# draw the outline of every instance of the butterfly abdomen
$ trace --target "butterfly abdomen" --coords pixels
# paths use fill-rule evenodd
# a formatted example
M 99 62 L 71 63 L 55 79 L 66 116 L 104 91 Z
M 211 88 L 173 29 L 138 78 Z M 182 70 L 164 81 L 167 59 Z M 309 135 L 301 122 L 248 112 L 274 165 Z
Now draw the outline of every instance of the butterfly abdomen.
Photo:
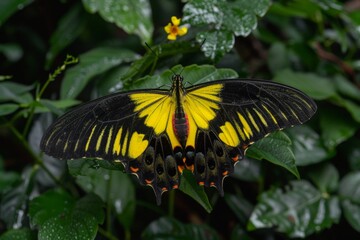
M 187 115 L 186 115 L 181 107 L 179 108 L 177 108 L 174 115 L 173 116 L 173 128 L 175 135 L 179 141 L 182 146 L 186 146 L 185 145 L 189 132 L 189 123 Z

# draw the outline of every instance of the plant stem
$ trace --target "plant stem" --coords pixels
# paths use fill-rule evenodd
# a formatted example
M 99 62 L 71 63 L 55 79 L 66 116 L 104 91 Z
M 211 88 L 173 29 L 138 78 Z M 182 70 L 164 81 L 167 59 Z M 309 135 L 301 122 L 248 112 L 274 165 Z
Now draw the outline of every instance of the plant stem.
M 63 64 L 54 71 L 54 73 L 50 74 L 47 80 L 44 84 L 39 92 L 36 97 L 36 102 L 40 101 L 41 98 L 46 89 L 50 83 L 50 82 L 54 81 L 56 77 L 62 73 L 64 71 L 65 71 L 67 65 L 74 64 L 78 62 L 78 59 L 68 54 Z
M 20 142 L 24 147 L 30 155 L 31 157 L 48 175 L 56 184 L 63 187 L 62 183 L 50 172 L 44 164 L 41 158 L 34 153 L 27 142 L 24 138 L 22 134 L 11 124 L 9 124 L 9 127 L 12 132 L 15 136 Z
M 114 236 L 109 232 L 100 227 L 99 226 L 98 231 L 99 233 L 104 236 L 108 239 L 111 240 L 117 240 L 119 239 Z
M 169 193 L 169 197 L 168 212 L 169 217 L 173 217 L 174 213 L 175 197 L 175 190 L 170 190 Z

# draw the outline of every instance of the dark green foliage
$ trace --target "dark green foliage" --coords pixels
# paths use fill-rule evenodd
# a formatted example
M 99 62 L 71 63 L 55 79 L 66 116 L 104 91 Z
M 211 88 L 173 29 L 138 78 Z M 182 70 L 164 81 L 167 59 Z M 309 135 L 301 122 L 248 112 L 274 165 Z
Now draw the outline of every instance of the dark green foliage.
M 244 0 L 193 0 L 189 1 L 157 0 L 103 0 L 63 1 L 0 0 L 0 240 L 13 239 L 99 239 L 279 239 L 299 238 L 320 239 L 357 239 L 360 234 L 360 68 L 359 64 L 360 32 L 360 10 L 354 8 L 353 1 L 339 2 L 335 0 L 250 1 Z M 124 174 L 122 165 L 94 159 L 58 160 L 42 154 L 39 149 L 39 142 L 48 125 L 66 110 L 83 102 L 117 91 L 152 88 L 169 88 L 173 73 L 181 73 L 188 85 L 235 77 L 270 79 L 302 90 L 318 103 L 318 112 L 312 120 L 304 125 L 274 133 L 252 145 L 247 152 L 247 157 L 236 165 L 234 174 L 224 180 L 225 197 L 221 198 L 215 190 L 198 186 L 191 173 L 184 172 L 179 190 L 163 193 L 163 205 L 157 206 L 151 188 L 139 185 L 135 176 Z M 169 42 L 163 28 L 173 15 L 183 18 L 181 24 L 188 27 L 188 34 Z

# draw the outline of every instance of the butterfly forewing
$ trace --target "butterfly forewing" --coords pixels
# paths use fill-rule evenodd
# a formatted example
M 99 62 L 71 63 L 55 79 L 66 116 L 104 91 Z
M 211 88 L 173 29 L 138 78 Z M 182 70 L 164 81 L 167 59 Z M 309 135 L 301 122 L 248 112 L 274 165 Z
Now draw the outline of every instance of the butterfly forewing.
M 232 80 L 217 81 L 194 86 L 184 89 L 181 81 L 170 90 L 146 90 L 112 94 L 86 103 L 66 113 L 52 124 L 42 138 L 41 149 L 49 155 L 60 159 L 89 158 L 97 158 L 122 162 L 127 172 L 137 175 L 141 183 L 152 186 L 159 204 L 162 192 L 179 187 L 179 178 L 184 168 L 193 172 L 199 185 L 214 186 L 223 194 L 222 183 L 224 178 L 233 172 L 235 163 L 242 158 L 247 147 L 255 141 L 278 129 L 300 124 L 310 119 L 316 110 L 316 105 L 310 98 L 300 91 L 290 87 L 268 81 Z M 179 112 L 182 119 L 174 119 L 175 111 Z M 182 133 L 177 133 L 178 129 L 183 129 Z M 181 124 L 176 128 L 175 123 Z
M 209 124 L 213 124 L 212 129 L 217 129 L 219 138 L 225 143 L 230 146 L 245 146 L 263 137 L 271 132 L 288 127 L 301 124 L 310 119 L 316 110 L 316 105 L 313 100 L 297 89 L 267 81 L 249 81 L 229 80 L 222 83 L 223 88 L 220 94 L 221 100 L 219 104 L 220 108 L 215 119 Z
M 145 124 L 145 119 L 140 117 L 135 104 L 130 98 L 131 93 L 117 93 L 84 104 L 68 112 L 55 121 L 48 129 L 44 135 L 41 142 L 41 147 L 46 154 L 62 159 L 86 158 L 96 158 L 122 162 L 125 166 L 126 170 L 130 172 L 137 172 L 142 160 L 137 159 L 142 156 L 149 145 L 151 141 L 156 142 L 153 138 L 160 138 L 154 135 L 154 128 L 150 127 Z M 152 96 L 157 100 L 168 97 L 168 91 L 155 91 Z M 143 92 L 135 92 L 138 94 L 148 94 Z M 142 183 L 146 184 L 143 179 Z M 168 153 L 170 149 L 166 149 Z M 140 171 L 137 175 L 141 174 Z

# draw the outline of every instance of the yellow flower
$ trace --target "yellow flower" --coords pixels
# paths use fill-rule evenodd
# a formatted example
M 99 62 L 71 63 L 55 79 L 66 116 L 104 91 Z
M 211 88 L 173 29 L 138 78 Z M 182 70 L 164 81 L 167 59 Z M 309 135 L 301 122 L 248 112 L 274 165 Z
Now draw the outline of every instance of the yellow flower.
M 177 36 L 177 35 L 182 36 L 186 34 L 188 30 L 187 27 L 181 26 L 183 27 L 179 27 L 181 20 L 181 19 L 174 16 L 172 16 L 171 21 L 173 23 L 170 23 L 166 26 L 164 28 L 165 32 L 169 35 L 167 36 L 168 40 L 176 40 Z

